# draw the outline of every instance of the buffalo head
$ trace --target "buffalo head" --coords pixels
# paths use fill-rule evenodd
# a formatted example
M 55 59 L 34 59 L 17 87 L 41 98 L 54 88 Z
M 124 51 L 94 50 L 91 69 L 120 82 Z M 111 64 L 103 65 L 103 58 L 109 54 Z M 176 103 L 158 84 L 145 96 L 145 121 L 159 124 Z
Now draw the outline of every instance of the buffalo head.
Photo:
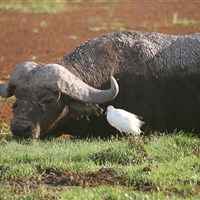
M 104 103 L 113 99 L 118 93 L 118 85 L 116 81 L 113 77 L 110 78 L 111 82 L 111 88 L 107 90 L 99 90 L 85 83 L 63 66 L 56 64 L 51 64 L 41 65 L 34 62 L 26 62 L 19 65 L 11 76 L 8 84 L 0 83 L 0 96 L 7 98 L 15 95 L 16 101 L 13 106 L 14 116 L 11 123 L 11 129 L 13 134 L 20 137 L 30 137 L 37 138 L 48 134 L 62 118 L 78 117 L 87 116 L 95 114 L 101 114 L 102 110 L 97 104 Z

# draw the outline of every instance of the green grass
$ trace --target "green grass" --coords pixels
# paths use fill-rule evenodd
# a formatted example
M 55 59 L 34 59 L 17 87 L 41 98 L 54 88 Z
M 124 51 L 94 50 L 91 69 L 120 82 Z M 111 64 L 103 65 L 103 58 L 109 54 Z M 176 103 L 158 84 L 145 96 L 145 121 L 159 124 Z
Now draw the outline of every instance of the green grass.
M 78 140 L 59 141 L 53 140 L 49 141 L 31 140 L 15 140 L 11 135 L 9 131 L 9 126 L 5 126 L 0 132 L 0 199 L 31 199 L 129 199 L 181 199 L 185 198 L 190 199 L 200 199 L 200 139 L 194 136 L 182 133 L 162 134 L 156 134 L 142 138 L 137 138 L 131 137 L 121 139 L 117 138 L 110 140 L 91 139 L 85 140 Z M 64 185 L 60 185 L 56 187 L 51 187 L 44 184 L 43 179 L 44 174 L 49 170 L 65 170 L 71 173 L 83 173 L 96 172 L 103 168 L 111 168 L 116 172 L 116 176 L 127 180 L 127 186 L 101 184 L 97 187 L 87 187 Z
M 173 16 L 172 23 L 175 25 L 184 25 L 182 26 L 191 25 L 200 24 L 200 20 L 187 19 L 187 18 L 180 19 L 177 12 L 176 12 L 172 14 L 174 15 Z
M 0 10 L 13 10 L 21 12 L 25 12 L 42 13 L 46 12 L 47 13 L 57 13 L 67 11 L 79 10 L 77 2 L 78 3 L 87 2 L 86 0 L 4 0 L 0 2 Z M 91 1 L 91 3 L 106 2 L 118 2 L 115 0 L 93 0 L 95 1 Z M 113 11 L 108 11 L 109 16 L 111 16 Z M 72 4 L 68 5 L 69 1 L 71 3 L 77 3 L 73 5 Z
M 77 7 L 73 7 L 66 4 L 67 0 L 66 1 L 54 0 L 55 1 L 49 0 L 51 1 L 45 0 L 40 1 L 34 0 L 25 1 L 23 0 L 10 0 L 6 1 L 1 1 L 0 4 L 0 10 L 13 10 L 23 12 L 44 13 L 42 12 L 52 13 L 56 13 L 66 11 L 70 11 L 76 9 L 77 9 Z
M 106 23 L 102 23 L 101 25 L 97 26 L 89 27 L 89 30 L 93 32 L 108 31 L 108 30 L 111 31 L 122 31 L 126 30 L 126 29 L 123 23 L 119 22 L 114 22 L 110 24 Z

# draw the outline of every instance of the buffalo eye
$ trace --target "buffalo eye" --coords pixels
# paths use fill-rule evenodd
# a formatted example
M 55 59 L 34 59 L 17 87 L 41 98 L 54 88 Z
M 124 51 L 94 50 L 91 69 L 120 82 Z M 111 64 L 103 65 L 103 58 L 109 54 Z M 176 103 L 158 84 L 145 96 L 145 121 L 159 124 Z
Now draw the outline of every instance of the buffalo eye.
M 53 98 L 46 98 L 41 100 L 40 103 L 45 104 L 49 104 L 54 102 L 55 98 L 51 97 Z
M 42 108 L 43 110 L 47 110 L 46 109 L 48 106 L 49 105 L 53 103 L 57 104 L 56 103 L 56 100 L 54 96 L 48 96 L 50 97 L 45 97 L 41 99 L 38 103 Z

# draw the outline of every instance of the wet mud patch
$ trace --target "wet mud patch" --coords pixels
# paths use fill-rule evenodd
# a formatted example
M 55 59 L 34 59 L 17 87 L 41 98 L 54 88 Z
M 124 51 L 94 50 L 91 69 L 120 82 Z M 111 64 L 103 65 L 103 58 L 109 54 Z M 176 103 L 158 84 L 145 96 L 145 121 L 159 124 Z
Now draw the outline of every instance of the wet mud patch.
M 36 174 L 29 177 L 19 177 L 7 179 L 2 179 L 0 176 L 0 186 L 5 185 L 14 188 L 10 191 L 14 195 L 21 195 L 26 194 L 27 191 L 32 192 L 44 186 L 49 190 L 54 191 L 63 191 L 67 188 L 73 187 L 73 188 L 77 187 L 90 188 L 96 188 L 100 186 L 112 186 L 131 187 L 131 190 L 135 191 L 150 192 L 162 192 L 166 193 L 169 197 L 175 195 L 181 198 L 186 198 L 190 197 L 195 196 L 199 193 L 200 189 L 200 183 L 198 182 L 196 186 L 194 191 L 187 190 L 187 184 L 180 189 L 175 186 L 167 187 L 156 185 L 150 182 L 143 183 L 141 182 L 137 182 L 133 179 L 129 179 L 124 177 L 120 177 L 114 169 L 110 168 L 101 168 L 95 172 L 85 172 L 87 173 L 79 172 L 72 172 L 65 169 L 58 169 L 50 168 L 44 169 L 39 166 L 38 165 Z M 0 166 L 0 174 L 10 169 L 10 167 L 4 166 Z M 146 167 L 143 171 L 143 173 L 146 173 Z M 48 198 L 51 196 L 47 196 Z
M 57 169 L 57 170 L 49 168 L 45 172 L 43 176 L 43 183 L 48 186 L 56 186 L 54 187 L 63 186 L 71 186 L 92 187 L 96 187 L 102 185 L 107 185 L 111 186 L 116 185 L 126 186 L 128 183 L 128 179 L 123 178 L 118 176 L 117 175 L 116 171 L 110 168 L 102 168 L 95 172 L 81 173 L 83 172 L 70 172 L 66 170 L 62 169 Z

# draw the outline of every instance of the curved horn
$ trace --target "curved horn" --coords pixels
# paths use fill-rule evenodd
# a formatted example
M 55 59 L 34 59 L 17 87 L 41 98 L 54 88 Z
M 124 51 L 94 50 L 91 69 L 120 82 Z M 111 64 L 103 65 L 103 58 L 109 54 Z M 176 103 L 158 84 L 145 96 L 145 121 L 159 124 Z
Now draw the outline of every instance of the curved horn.
M 32 86 L 45 87 L 55 91 L 60 91 L 60 92 L 69 96 L 77 100 L 82 102 L 95 103 L 100 104 L 111 100 L 115 98 L 119 91 L 119 88 L 116 80 L 111 76 L 110 81 L 111 79 L 111 88 L 107 90 L 102 90 L 96 89 L 90 86 L 79 79 L 67 69 L 60 65 L 56 64 L 48 64 L 43 66 L 34 74 L 34 75 L 31 82 Z
M 9 81 L 8 84 L 0 83 L 0 96 L 7 98 L 12 96 L 14 93 L 15 87 L 20 84 L 24 84 L 28 81 L 32 74 L 33 73 L 29 73 L 35 68 L 38 67 L 38 64 L 34 62 L 25 62 L 18 65 L 17 66 L 15 70 L 11 76 Z

